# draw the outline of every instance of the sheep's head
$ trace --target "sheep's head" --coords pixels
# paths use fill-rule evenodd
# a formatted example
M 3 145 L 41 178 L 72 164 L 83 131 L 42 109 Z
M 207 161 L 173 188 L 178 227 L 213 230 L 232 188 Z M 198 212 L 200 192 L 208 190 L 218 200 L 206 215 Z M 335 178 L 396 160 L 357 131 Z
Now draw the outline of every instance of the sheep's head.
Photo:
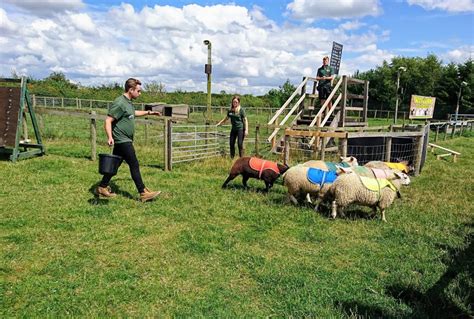
M 411 182 L 410 178 L 407 174 L 400 171 L 394 171 L 395 176 L 399 179 L 400 179 L 401 185 L 409 185 Z
M 280 174 L 284 174 L 289 168 L 289 166 L 288 165 L 284 165 L 277 163 L 277 164 Z
M 345 157 L 341 156 L 340 159 L 341 162 L 344 162 L 354 167 L 355 166 L 359 166 L 358 163 L 357 159 L 353 156 Z

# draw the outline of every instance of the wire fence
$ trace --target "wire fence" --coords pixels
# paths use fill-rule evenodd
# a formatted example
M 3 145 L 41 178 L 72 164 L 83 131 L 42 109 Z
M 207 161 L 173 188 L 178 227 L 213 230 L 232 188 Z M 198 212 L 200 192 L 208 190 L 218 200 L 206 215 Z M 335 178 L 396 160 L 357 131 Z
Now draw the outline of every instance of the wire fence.
M 56 108 L 71 108 L 80 110 L 93 109 L 99 110 L 102 109 L 106 110 L 114 101 L 73 98 L 40 96 L 32 95 L 33 106 L 37 107 Z M 269 120 L 280 107 L 244 107 L 247 114 L 259 117 Z M 368 118 L 379 119 L 387 119 L 394 118 L 395 112 L 391 110 L 375 109 L 369 109 L 367 113 Z M 203 105 L 189 105 L 189 110 L 190 114 L 195 113 L 205 113 L 207 110 L 207 106 Z M 218 115 L 225 116 L 228 108 L 224 106 L 211 106 L 211 110 L 213 114 Z M 398 119 L 408 119 L 408 111 L 399 111 L 397 115 Z M 138 109 L 145 110 L 145 105 L 150 103 L 134 103 Z M 361 111 L 352 111 L 354 116 L 361 117 Z M 281 114 L 285 115 L 288 110 L 286 110 Z

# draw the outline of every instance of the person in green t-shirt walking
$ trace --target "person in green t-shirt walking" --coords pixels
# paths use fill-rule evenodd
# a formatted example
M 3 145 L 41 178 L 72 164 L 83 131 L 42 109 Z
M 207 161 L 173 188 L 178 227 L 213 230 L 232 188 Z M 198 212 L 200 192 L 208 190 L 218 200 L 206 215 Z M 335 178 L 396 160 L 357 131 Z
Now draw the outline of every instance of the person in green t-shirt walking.
M 243 145 L 244 137 L 248 135 L 248 121 L 244 110 L 240 104 L 240 97 L 236 95 L 232 97 L 231 108 L 227 112 L 227 116 L 215 125 L 218 126 L 225 122 L 229 119 L 231 120 L 232 130 L 231 128 L 229 143 L 230 141 L 230 157 L 234 159 L 235 153 L 235 142 L 237 139 L 239 152 L 239 157 L 244 156 L 244 149 Z
M 325 103 L 332 91 L 332 82 L 334 78 L 334 72 L 333 68 L 329 64 L 329 57 L 325 56 L 323 59 L 323 64 L 317 71 L 316 81 L 319 80 L 317 88 L 321 106 Z M 332 109 L 332 101 L 328 101 L 328 110 Z
M 138 98 L 141 93 L 141 81 L 130 77 L 125 83 L 125 93 L 115 99 L 109 108 L 105 122 L 105 130 L 107 137 L 109 146 L 113 146 L 113 154 L 120 156 L 129 165 L 131 176 L 140 195 L 140 201 L 145 202 L 151 200 L 160 194 L 160 191 L 152 191 L 145 187 L 140 173 L 139 164 L 133 145 L 133 141 L 135 129 L 135 117 L 139 116 L 154 115 L 161 115 L 161 113 L 156 111 L 147 111 L 135 110 L 131 100 Z M 117 196 L 108 185 L 109 185 L 112 175 L 105 174 L 96 190 L 98 196 L 109 198 Z

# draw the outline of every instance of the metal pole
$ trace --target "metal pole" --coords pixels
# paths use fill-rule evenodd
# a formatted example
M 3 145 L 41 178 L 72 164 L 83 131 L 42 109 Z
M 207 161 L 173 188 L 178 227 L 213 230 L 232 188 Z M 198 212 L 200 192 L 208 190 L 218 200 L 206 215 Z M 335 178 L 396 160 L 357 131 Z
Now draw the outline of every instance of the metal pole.
M 397 70 L 397 78 L 396 95 L 396 102 L 395 109 L 394 120 L 394 124 L 398 123 L 397 122 L 397 117 L 399 101 L 399 90 L 400 74 L 400 70 Z
M 212 68 L 211 57 L 211 51 L 212 45 L 210 41 L 208 40 L 203 40 L 204 44 L 208 46 L 208 62 L 205 68 L 205 72 L 207 75 L 207 109 L 206 120 L 210 120 L 211 110 L 211 72 Z
M 400 79 L 400 75 L 401 71 L 406 71 L 406 67 L 405 67 L 402 66 L 397 69 L 397 78 L 396 97 L 396 102 L 394 118 L 394 124 L 396 124 L 397 120 L 398 113 L 399 99 L 399 93 Z

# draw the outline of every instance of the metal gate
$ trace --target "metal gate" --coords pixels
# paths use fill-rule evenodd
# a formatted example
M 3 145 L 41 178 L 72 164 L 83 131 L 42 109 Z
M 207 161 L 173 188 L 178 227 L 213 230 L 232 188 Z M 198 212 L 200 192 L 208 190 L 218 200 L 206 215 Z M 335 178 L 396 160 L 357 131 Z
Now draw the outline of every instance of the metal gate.
M 171 166 L 177 163 L 187 162 L 222 156 L 227 138 L 226 134 L 218 131 L 218 127 L 211 125 L 170 125 L 170 161 Z

